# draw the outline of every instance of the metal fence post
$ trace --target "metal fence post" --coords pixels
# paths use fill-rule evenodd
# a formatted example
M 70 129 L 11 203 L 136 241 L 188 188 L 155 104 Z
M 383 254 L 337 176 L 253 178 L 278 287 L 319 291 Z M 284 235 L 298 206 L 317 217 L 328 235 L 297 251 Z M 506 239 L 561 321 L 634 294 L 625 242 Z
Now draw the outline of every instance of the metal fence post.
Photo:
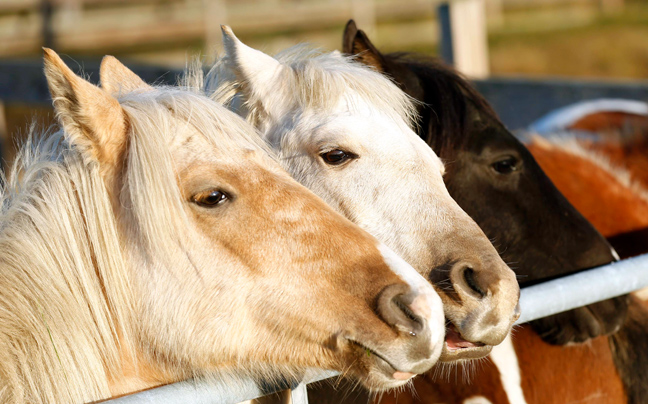
M 437 8 L 437 15 L 439 23 L 440 34 L 439 45 L 441 58 L 448 64 L 454 65 L 455 59 L 454 61 L 453 42 L 450 15 L 450 7 L 448 3 L 442 3 Z

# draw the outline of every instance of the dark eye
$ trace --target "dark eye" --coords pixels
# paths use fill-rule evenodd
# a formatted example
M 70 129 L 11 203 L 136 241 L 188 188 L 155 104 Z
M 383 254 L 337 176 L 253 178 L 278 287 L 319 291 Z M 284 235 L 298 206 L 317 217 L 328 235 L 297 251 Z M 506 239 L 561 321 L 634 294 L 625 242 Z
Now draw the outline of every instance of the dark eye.
M 347 161 L 357 157 L 355 154 L 343 151 L 344 150 L 336 149 L 323 153 L 320 155 L 327 164 L 334 165 L 339 165 Z
M 191 200 L 198 205 L 204 207 L 214 207 L 219 205 L 230 199 L 229 195 L 224 192 L 217 190 L 210 190 L 194 195 Z
M 513 157 L 507 157 L 492 164 L 491 167 L 499 173 L 504 174 L 508 174 L 518 169 L 517 165 L 518 163 L 517 159 Z

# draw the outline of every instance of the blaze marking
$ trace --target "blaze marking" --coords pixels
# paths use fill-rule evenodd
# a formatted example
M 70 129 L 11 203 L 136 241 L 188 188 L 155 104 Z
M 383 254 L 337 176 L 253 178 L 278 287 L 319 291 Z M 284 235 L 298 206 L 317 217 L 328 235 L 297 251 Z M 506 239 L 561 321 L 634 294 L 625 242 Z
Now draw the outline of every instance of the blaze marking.
M 512 342 L 510 333 L 501 344 L 494 347 L 489 357 L 499 370 L 501 382 L 510 404 L 527 404 L 524 395 L 521 384 L 521 373 L 517 357 Z

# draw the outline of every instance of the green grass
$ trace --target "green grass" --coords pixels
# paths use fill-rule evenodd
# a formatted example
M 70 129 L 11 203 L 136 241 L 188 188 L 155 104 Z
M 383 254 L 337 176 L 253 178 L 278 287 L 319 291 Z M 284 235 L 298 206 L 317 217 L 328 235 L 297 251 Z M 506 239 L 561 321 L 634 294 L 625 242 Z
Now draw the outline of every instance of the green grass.
M 505 25 L 499 32 L 489 35 L 489 47 L 492 73 L 498 75 L 518 74 L 564 76 L 598 78 L 621 78 L 648 79 L 648 3 L 633 3 L 628 5 L 623 13 L 612 16 L 595 16 L 589 23 L 579 26 L 543 32 L 508 32 Z

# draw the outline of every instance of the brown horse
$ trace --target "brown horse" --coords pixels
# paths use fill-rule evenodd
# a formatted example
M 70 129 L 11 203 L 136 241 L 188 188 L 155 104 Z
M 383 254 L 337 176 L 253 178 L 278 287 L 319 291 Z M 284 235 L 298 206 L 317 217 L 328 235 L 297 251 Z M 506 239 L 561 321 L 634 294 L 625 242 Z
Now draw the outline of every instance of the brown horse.
M 541 135 L 551 135 L 555 133 L 571 133 L 571 137 L 586 149 L 594 151 L 599 155 L 607 159 L 612 166 L 623 168 L 628 171 L 632 180 L 637 182 L 648 190 L 648 104 L 639 101 L 619 99 L 600 99 L 582 102 L 564 107 L 551 113 L 532 124 L 530 130 Z
M 648 229 L 645 208 L 640 208 L 648 198 L 648 105 L 638 101 L 618 99 L 603 99 L 582 102 L 562 108 L 549 114 L 531 125 L 531 131 L 550 137 L 550 141 L 567 144 L 571 153 L 586 159 L 592 160 L 607 168 L 608 177 L 613 177 L 610 188 L 600 192 L 617 192 L 618 210 L 603 212 L 601 206 L 590 201 L 593 206 L 583 208 L 590 212 L 585 216 L 599 216 L 592 219 L 602 233 L 606 235 L 622 258 L 648 252 Z M 584 204 L 587 196 L 571 194 L 573 199 L 580 199 L 579 203 Z M 619 215 L 624 216 L 626 220 L 620 220 Z
M 534 136 L 527 145 L 537 161 L 558 188 L 579 211 L 606 237 L 610 237 L 642 229 L 648 227 L 648 190 L 634 180 L 634 176 L 622 166 L 617 166 L 608 159 L 613 153 L 622 151 L 606 145 L 595 145 L 591 143 L 586 147 L 580 139 L 561 136 L 552 140 Z M 603 150 L 609 150 L 612 152 L 603 154 Z
M 268 376 L 297 373 L 316 366 L 350 372 L 371 388 L 388 388 L 430 368 L 438 357 L 444 342 L 443 307 L 432 287 L 414 269 L 295 181 L 272 159 L 254 131 L 243 120 L 207 98 L 183 90 L 149 87 L 109 56 L 102 65 L 102 80 L 118 82 L 118 98 L 75 75 L 52 50 L 45 50 L 45 71 L 62 131 L 25 150 L 2 190 L 2 227 L 0 233 L 0 403 L 84 403 L 187 378 L 228 372 Z

